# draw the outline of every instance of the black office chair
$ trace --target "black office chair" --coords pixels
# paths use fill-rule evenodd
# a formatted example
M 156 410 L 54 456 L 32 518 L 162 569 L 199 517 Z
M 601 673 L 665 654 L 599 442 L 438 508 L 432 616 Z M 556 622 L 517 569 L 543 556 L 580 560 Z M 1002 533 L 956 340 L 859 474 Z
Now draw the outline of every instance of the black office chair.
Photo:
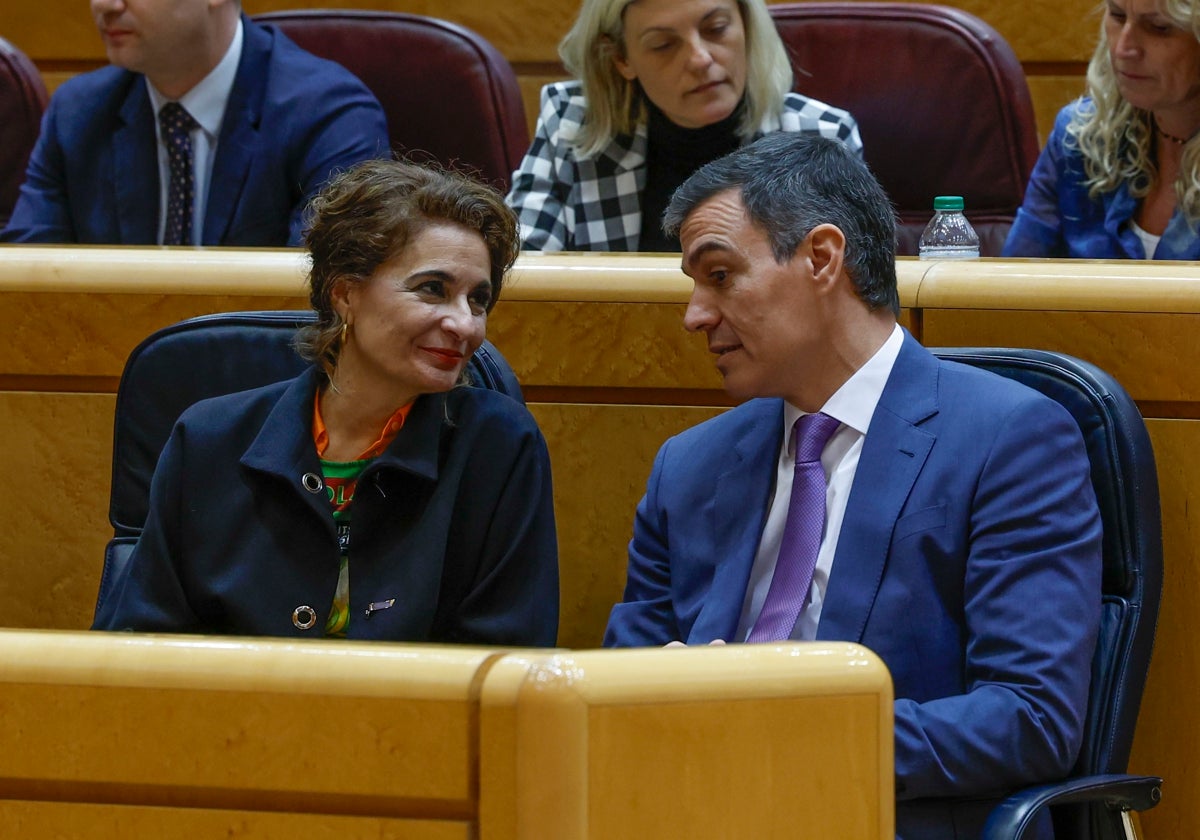
M 985 827 L 984 840 L 1018 840 L 1046 806 L 1051 808 L 1057 840 L 1105 840 L 1130 836 L 1128 812 L 1151 808 L 1160 800 L 1161 778 L 1125 775 L 1152 650 L 1162 585 L 1163 565 L 1158 484 L 1152 447 L 1142 419 L 1132 399 L 1114 379 L 1091 364 L 1062 354 L 1032 350 L 984 349 L 938 349 L 938 357 L 983 368 L 1028 385 L 1062 404 L 1078 422 L 1086 445 L 1103 526 L 1103 603 L 1099 639 L 1092 667 L 1092 685 L 1081 752 L 1069 779 L 1016 792 L 994 809 Z
M 132 351 L 126 363 L 118 389 L 115 414 L 112 476 L 109 517 L 115 533 L 106 549 L 97 602 L 97 610 L 110 593 L 143 528 L 148 512 L 150 481 L 161 452 L 179 415 L 189 406 L 202 399 L 262 386 L 297 376 L 309 365 L 291 346 L 297 328 L 316 319 L 313 311 L 265 311 L 218 314 L 189 319 L 153 333 Z M 524 403 L 519 383 L 509 364 L 490 342 L 485 341 L 467 364 L 473 385 L 496 390 Z

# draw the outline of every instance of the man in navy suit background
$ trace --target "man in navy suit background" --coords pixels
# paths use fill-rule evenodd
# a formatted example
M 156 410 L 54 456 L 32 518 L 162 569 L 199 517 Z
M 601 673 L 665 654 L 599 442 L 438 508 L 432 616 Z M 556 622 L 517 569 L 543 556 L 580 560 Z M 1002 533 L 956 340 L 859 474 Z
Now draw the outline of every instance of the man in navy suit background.
M 388 134 L 381 106 L 363 84 L 343 67 L 308 54 L 272 27 L 256 25 L 240 13 L 240 0 L 91 0 L 91 8 L 112 66 L 67 80 L 52 97 L 13 215 L 0 241 L 145 245 L 165 242 L 170 162 L 157 115 L 165 103 L 178 102 L 198 124 L 190 130 L 194 177 L 191 224 L 185 226 L 182 244 L 250 246 L 300 245 L 306 202 L 334 172 L 368 158 L 389 156 Z
M 789 432 L 799 416 L 820 412 L 833 418 L 814 481 L 824 472 L 825 510 L 818 511 L 812 577 L 777 638 L 857 641 L 876 651 L 891 670 L 895 691 L 895 746 L 898 836 L 912 840 L 978 837 L 989 810 L 1007 790 L 1068 774 L 1079 750 L 1100 611 L 1101 528 L 1083 443 L 1074 421 L 1058 404 L 1010 380 L 937 359 L 898 326 L 893 210 L 867 167 L 838 144 L 816 137 L 781 134 L 765 138 L 699 170 L 673 196 L 663 224 L 682 238 L 684 271 L 695 281 L 684 326 L 705 334 L 728 393 L 745 403 L 668 441 L 659 452 L 635 521 L 624 600 L 611 613 L 605 644 L 615 646 L 744 642 L 751 638 L 777 575 L 791 562 L 780 557 L 794 474 Z

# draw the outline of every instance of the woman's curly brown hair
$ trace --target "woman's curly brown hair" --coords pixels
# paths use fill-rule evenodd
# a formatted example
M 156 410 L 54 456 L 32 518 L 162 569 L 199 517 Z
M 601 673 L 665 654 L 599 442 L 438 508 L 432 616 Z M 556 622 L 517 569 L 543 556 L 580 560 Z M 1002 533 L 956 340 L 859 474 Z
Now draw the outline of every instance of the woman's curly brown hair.
M 480 233 L 489 252 L 492 293 L 489 312 L 499 298 L 505 277 L 517 257 L 520 242 L 516 218 L 497 191 L 462 174 L 395 160 L 368 160 L 335 177 L 308 205 L 309 226 L 304 237 L 312 260 L 309 275 L 311 307 L 317 312 L 317 322 L 298 331 L 295 344 L 302 357 L 321 364 L 328 375 L 332 375 L 340 348 L 339 338 L 343 322 L 332 304 L 332 291 L 337 281 L 366 282 L 382 264 L 398 256 L 412 238 L 431 222 L 452 222 Z

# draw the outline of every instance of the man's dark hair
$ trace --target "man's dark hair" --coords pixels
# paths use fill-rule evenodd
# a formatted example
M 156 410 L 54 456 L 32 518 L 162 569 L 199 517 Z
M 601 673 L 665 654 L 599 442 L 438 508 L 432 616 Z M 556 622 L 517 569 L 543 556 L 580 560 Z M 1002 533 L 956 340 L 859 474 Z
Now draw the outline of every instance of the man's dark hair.
M 673 195 L 664 215 L 663 228 L 668 235 L 677 236 L 684 221 L 701 203 L 726 190 L 737 189 L 752 223 L 765 232 L 777 263 L 787 263 L 811 231 L 820 224 L 834 224 L 846 236 L 845 267 L 860 298 L 873 310 L 887 306 L 898 315 L 899 307 L 895 266 L 895 215 L 891 202 L 866 165 L 840 142 L 815 135 L 781 132 L 767 136 L 703 166 L 685 181 Z

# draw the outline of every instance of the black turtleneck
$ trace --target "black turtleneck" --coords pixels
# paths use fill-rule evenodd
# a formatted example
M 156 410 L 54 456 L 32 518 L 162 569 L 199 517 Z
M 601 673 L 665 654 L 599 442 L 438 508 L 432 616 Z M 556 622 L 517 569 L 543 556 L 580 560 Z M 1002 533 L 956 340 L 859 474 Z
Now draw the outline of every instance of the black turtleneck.
M 639 251 L 679 252 L 681 248 L 678 238 L 665 236 L 661 227 L 662 216 L 674 191 L 698 168 L 738 148 L 741 142 L 736 133 L 742 110 L 741 105 L 728 117 L 716 123 L 696 129 L 684 128 L 674 123 L 648 100 L 644 100 L 648 114 L 648 139 L 646 184 L 641 197 L 642 220 L 639 242 Z

